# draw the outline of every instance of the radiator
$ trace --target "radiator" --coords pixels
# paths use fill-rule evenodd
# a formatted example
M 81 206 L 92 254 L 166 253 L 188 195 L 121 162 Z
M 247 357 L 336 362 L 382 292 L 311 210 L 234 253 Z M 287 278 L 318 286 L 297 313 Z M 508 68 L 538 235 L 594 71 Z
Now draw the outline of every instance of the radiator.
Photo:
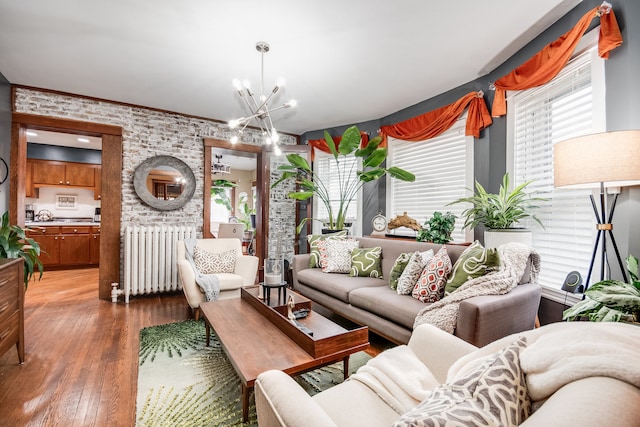
M 124 288 L 125 302 L 128 303 L 130 296 L 180 290 L 181 286 L 178 282 L 176 251 L 177 241 L 189 238 L 196 238 L 195 226 L 126 226 L 124 240 Z

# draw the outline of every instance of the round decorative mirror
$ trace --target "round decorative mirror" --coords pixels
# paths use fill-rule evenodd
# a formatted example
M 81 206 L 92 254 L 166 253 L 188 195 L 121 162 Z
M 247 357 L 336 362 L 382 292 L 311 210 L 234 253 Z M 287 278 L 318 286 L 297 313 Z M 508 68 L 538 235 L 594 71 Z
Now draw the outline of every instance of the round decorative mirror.
M 148 205 L 159 210 L 172 210 L 180 208 L 190 200 L 195 191 L 195 177 L 190 167 L 180 159 L 171 156 L 161 155 L 147 159 L 137 167 L 134 173 L 134 188 L 137 195 Z

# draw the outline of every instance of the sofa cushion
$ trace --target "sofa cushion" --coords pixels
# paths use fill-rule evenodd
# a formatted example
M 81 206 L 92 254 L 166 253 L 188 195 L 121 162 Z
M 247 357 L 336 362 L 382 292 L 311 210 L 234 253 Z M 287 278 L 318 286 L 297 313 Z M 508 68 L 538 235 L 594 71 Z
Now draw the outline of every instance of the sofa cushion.
M 437 254 L 428 261 L 419 278 L 412 292 L 412 296 L 422 302 L 435 302 L 441 299 L 444 294 L 445 286 L 447 282 L 447 278 L 452 269 L 451 261 L 447 253 L 446 246 L 439 250 Z
M 318 241 L 318 247 L 320 254 L 320 263 L 323 272 L 330 273 L 349 273 L 351 266 L 351 253 L 353 249 L 357 248 L 359 244 L 356 240 L 344 238 L 346 239 L 324 239 Z
M 381 261 L 382 249 L 381 247 L 377 247 L 373 248 L 356 248 L 351 251 L 351 268 L 349 272 L 349 276 L 356 277 L 374 277 L 382 279 Z
M 500 265 L 500 259 L 497 249 L 486 249 L 476 240 L 468 247 L 464 251 L 457 260 L 454 266 L 451 274 L 445 286 L 445 293 L 448 294 L 454 292 L 459 287 L 467 281 L 474 278 L 479 277 L 494 269 Z
M 397 289 L 399 279 L 406 267 L 413 253 L 402 253 L 397 257 L 389 275 L 389 285 L 391 289 Z
M 347 230 L 342 230 L 335 233 L 330 234 L 318 235 L 308 235 L 307 238 L 310 247 L 310 251 L 309 268 L 317 268 L 321 267 L 319 259 L 320 255 L 317 243 L 321 240 L 332 238 L 343 238 L 347 236 L 348 232 Z
M 221 273 L 233 273 L 235 268 L 235 262 L 237 257 L 236 250 L 234 249 L 217 253 L 214 253 L 195 246 L 194 251 L 194 263 L 198 271 L 203 275 Z
M 391 321 L 411 330 L 418 312 L 425 307 L 425 304 L 413 298 L 409 295 L 400 295 L 395 291 L 386 286 L 380 287 L 362 287 L 352 290 L 349 294 L 349 302 L 354 306 Z
M 325 273 L 318 269 L 305 269 L 297 272 L 297 277 L 298 281 L 306 286 L 317 290 L 332 297 L 336 298 L 345 303 L 349 303 L 349 296 L 352 291 L 359 288 L 376 287 L 381 287 L 389 289 L 384 281 L 376 278 L 368 277 L 350 277 L 346 275 L 332 274 Z
M 525 378 L 519 362 L 520 351 L 526 347 L 526 337 L 521 338 L 488 358 L 476 369 L 460 378 L 436 388 L 431 395 L 415 408 L 402 416 L 393 427 L 424 426 L 506 426 L 516 426 L 525 421 L 531 411 L 531 404 L 527 393 Z
M 435 255 L 432 249 L 422 252 L 415 252 L 411 257 L 406 267 L 398 280 L 397 293 L 403 295 L 409 295 L 412 291 L 429 259 L 430 259 Z

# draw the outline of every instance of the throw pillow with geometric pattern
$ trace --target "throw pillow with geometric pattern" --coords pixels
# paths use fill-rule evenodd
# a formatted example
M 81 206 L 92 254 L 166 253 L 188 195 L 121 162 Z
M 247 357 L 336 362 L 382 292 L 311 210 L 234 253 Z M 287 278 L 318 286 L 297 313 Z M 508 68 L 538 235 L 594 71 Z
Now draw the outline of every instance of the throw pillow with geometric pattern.
M 451 274 L 445 286 L 445 295 L 452 293 L 468 280 L 482 276 L 500 266 L 500 259 L 497 249 L 485 249 L 477 239 L 470 246 L 466 248 L 456 261 Z
M 447 278 L 452 268 L 451 260 L 448 255 L 446 247 L 444 245 L 433 258 L 431 258 L 423 270 L 412 292 L 412 296 L 424 303 L 431 302 L 435 302 L 441 299 L 444 295 L 445 284 L 447 283 Z
M 348 230 L 342 230 L 335 233 L 319 235 L 307 235 L 308 242 L 310 246 L 310 253 L 309 268 L 317 268 L 321 267 L 319 260 L 320 253 L 317 245 L 320 240 L 329 239 L 333 239 L 335 238 L 340 239 L 345 238 L 348 234 Z
M 351 268 L 349 272 L 349 276 L 356 277 L 373 277 L 382 279 L 381 258 L 382 247 L 374 247 L 372 248 L 356 248 L 351 251 Z
M 198 271 L 203 275 L 219 273 L 233 273 L 235 270 L 235 262 L 237 257 L 235 249 L 218 253 L 213 253 L 195 246 L 194 251 L 194 263 Z
M 390 272 L 389 277 L 389 284 L 392 289 L 397 289 L 399 279 L 406 267 L 413 253 L 403 253 L 398 256 Z
M 359 242 L 354 239 L 348 238 L 343 239 L 323 239 L 318 241 L 318 246 L 320 253 L 320 264 L 323 272 L 330 273 L 349 273 L 351 266 L 351 254 L 352 250 L 359 247 Z
M 426 264 L 434 255 L 433 250 L 430 250 L 422 252 L 417 252 L 413 253 L 406 267 L 402 273 L 398 281 L 398 285 L 396 290 L 399 295 L 408 295 L 412 293 L 412 291 Z
M 517 426 L 524 422 L 531 412 L 531 404 L 527 392 L 525 378 L 519 360 L 520 351 L 526 347 L 526 338 L 522 337 L 496 354 L 490 357 L 476 369 L 463 377 L 450 383 L 441 385 L 433 391 L 429 397 L 394 423 L 393 427 L 434 427 L 438 426 L 457 427 L 482 426 Z

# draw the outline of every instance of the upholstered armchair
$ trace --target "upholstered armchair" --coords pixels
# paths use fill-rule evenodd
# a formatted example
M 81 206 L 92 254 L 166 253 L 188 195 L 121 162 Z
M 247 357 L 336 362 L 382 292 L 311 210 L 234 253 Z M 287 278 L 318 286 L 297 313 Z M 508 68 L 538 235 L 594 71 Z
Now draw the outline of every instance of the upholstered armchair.
M 220 294 L 219 299 L 223 299 L 239 297 L 241 287 L 255 284 L 258 270 L 258 256 L 242 255 L 242 244 L 239 238 L 210 238 L 206 239 L 197 239 L 196 247 L 200 248 L 210 253 L 217 254 L 235 249 L 236 255 L 234 273 L 216 273 L 220 283 Z M 196 274 L 191 263 L 186 257 L 186 252 L 184 241 L 179 241 L 177 247 L 177 256 L 178 274 L 181 285 L 189 306 L 193 309 L 195 319 L 198 320 L 200 315 L 200 304 L 206 301 L 205 295 L 196 281 Z

